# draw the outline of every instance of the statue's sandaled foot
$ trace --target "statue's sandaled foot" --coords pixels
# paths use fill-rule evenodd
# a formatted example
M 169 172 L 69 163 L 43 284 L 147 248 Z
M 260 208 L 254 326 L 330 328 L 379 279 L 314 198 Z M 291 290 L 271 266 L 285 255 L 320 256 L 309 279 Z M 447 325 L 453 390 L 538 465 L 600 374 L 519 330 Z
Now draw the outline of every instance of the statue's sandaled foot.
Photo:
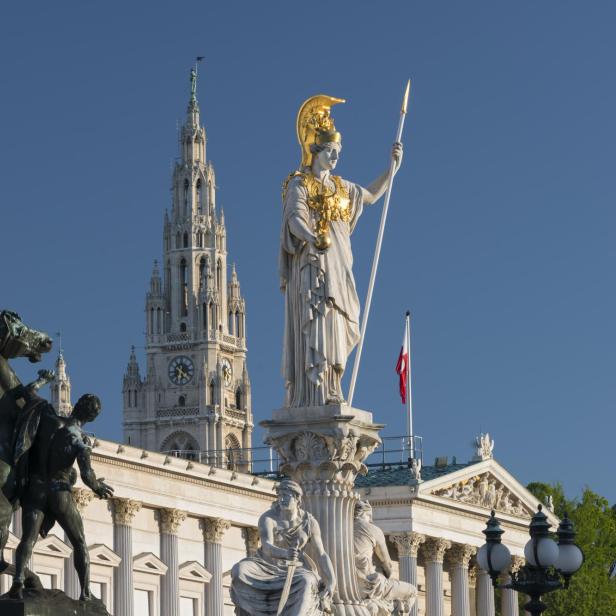
M 87 602 L 91 600 L 92 599 L 92 595 L 89 589 L 83 589 L 81 593 L 79 599 L 79 601 Z
M 23 600 L 23 592 L 24 584 L 18 581 L 14 581 L 9 591 L 8 592 L 8 596 L 12 599 L 19 600 Z

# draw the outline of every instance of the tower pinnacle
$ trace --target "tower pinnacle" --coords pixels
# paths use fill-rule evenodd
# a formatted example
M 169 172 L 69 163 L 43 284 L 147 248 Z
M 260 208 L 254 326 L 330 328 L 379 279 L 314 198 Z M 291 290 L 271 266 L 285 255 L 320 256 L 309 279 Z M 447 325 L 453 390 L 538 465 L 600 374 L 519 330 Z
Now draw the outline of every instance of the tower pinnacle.
M 55 376 L 50 386 L 51 390 L 51 401 L 52 405 L 60 415 L 69 416 L 72 410 L 71 395 L 71 386 L 70 379 L 66 371 L 66 363 L 64 359 L 62 349 L 60 349 L 55 365 Z

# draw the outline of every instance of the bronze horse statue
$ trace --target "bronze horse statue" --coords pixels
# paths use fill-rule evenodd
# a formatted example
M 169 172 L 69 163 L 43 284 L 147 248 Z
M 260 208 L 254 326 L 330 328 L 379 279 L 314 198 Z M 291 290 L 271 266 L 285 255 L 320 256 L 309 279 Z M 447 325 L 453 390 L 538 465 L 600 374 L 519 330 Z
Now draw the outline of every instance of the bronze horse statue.
M 4 551 L 9 535 L 9 528 L 13 512 L 17 505 L 16 479 L 13 458 L 14 431 L 17 418 L 26 403 L 24 396 L 24 387 L 9 363 L 10 358 L 26 357 L 33 363 L 41 361 L 42 355 L 52 349 L 52 340 L 46 333 L 35 330 L 24 324 L 17 313 L 5 310 L 0 313 L 0 573 L 8 569 L 4 557 Z M 45 378 L 41 383 L 50 380 Z

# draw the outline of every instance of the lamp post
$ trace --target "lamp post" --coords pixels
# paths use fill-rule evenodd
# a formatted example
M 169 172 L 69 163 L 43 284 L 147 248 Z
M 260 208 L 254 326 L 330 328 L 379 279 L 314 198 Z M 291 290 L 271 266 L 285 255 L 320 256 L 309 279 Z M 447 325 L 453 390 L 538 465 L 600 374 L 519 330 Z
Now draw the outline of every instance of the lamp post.
M 523 608 L 533 616 L 539 616 L 548 608 L 541 600 L 542 595 L 568 587 L 571 576 L 583 565 L 584 556 L 582 550 L 574 543 L 575 533 L 572 523 L 566 513 L 557 530 L 558 544 L 551 538 L 549 530 L 551 526 L 540 504 L 538 510 L 532 518 L 529 530 L 530 538 L 524 549 L 526 564 L 517 572 L 511 574 L 511 583 L 499 586 L 527 594 L 530 599 Z M 477 553 L 478 566 L 489 574 L 495 587 L 499 576 L 511 563 L 511 555 L 507 547 L 501 543 L 502 528 L 493 510 L 485 528 L 486 542 Z

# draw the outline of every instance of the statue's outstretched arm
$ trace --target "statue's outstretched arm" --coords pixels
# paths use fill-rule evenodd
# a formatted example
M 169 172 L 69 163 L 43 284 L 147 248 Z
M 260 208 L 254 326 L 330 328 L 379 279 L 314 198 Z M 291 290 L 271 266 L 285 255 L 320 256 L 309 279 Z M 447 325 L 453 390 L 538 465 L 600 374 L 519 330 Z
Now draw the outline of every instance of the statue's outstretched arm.
M 389 168 L 367 187 L 366 188 L 362 188 L 364 204 L 370 205 L 376 202 L 386 191 L 389 179 Z M 396 163 L 394 170 L 394 176 L 400 168 L 403 156 L 403 147 L 401 143 L 394 143 L 392 150 L 392 156 Z
M 77 462 L 80 469 L 81 477 L 85 485 L 89 487 L 99 498 L 105 499 L 111 497 L 114 491 L 112 487 L 103 482 L 103 478 L 97 479 L 96 475 L 91 465 L 90 456 L 90 447 L 83 442 L 78 446 L 79 452 L 77 456 Z

